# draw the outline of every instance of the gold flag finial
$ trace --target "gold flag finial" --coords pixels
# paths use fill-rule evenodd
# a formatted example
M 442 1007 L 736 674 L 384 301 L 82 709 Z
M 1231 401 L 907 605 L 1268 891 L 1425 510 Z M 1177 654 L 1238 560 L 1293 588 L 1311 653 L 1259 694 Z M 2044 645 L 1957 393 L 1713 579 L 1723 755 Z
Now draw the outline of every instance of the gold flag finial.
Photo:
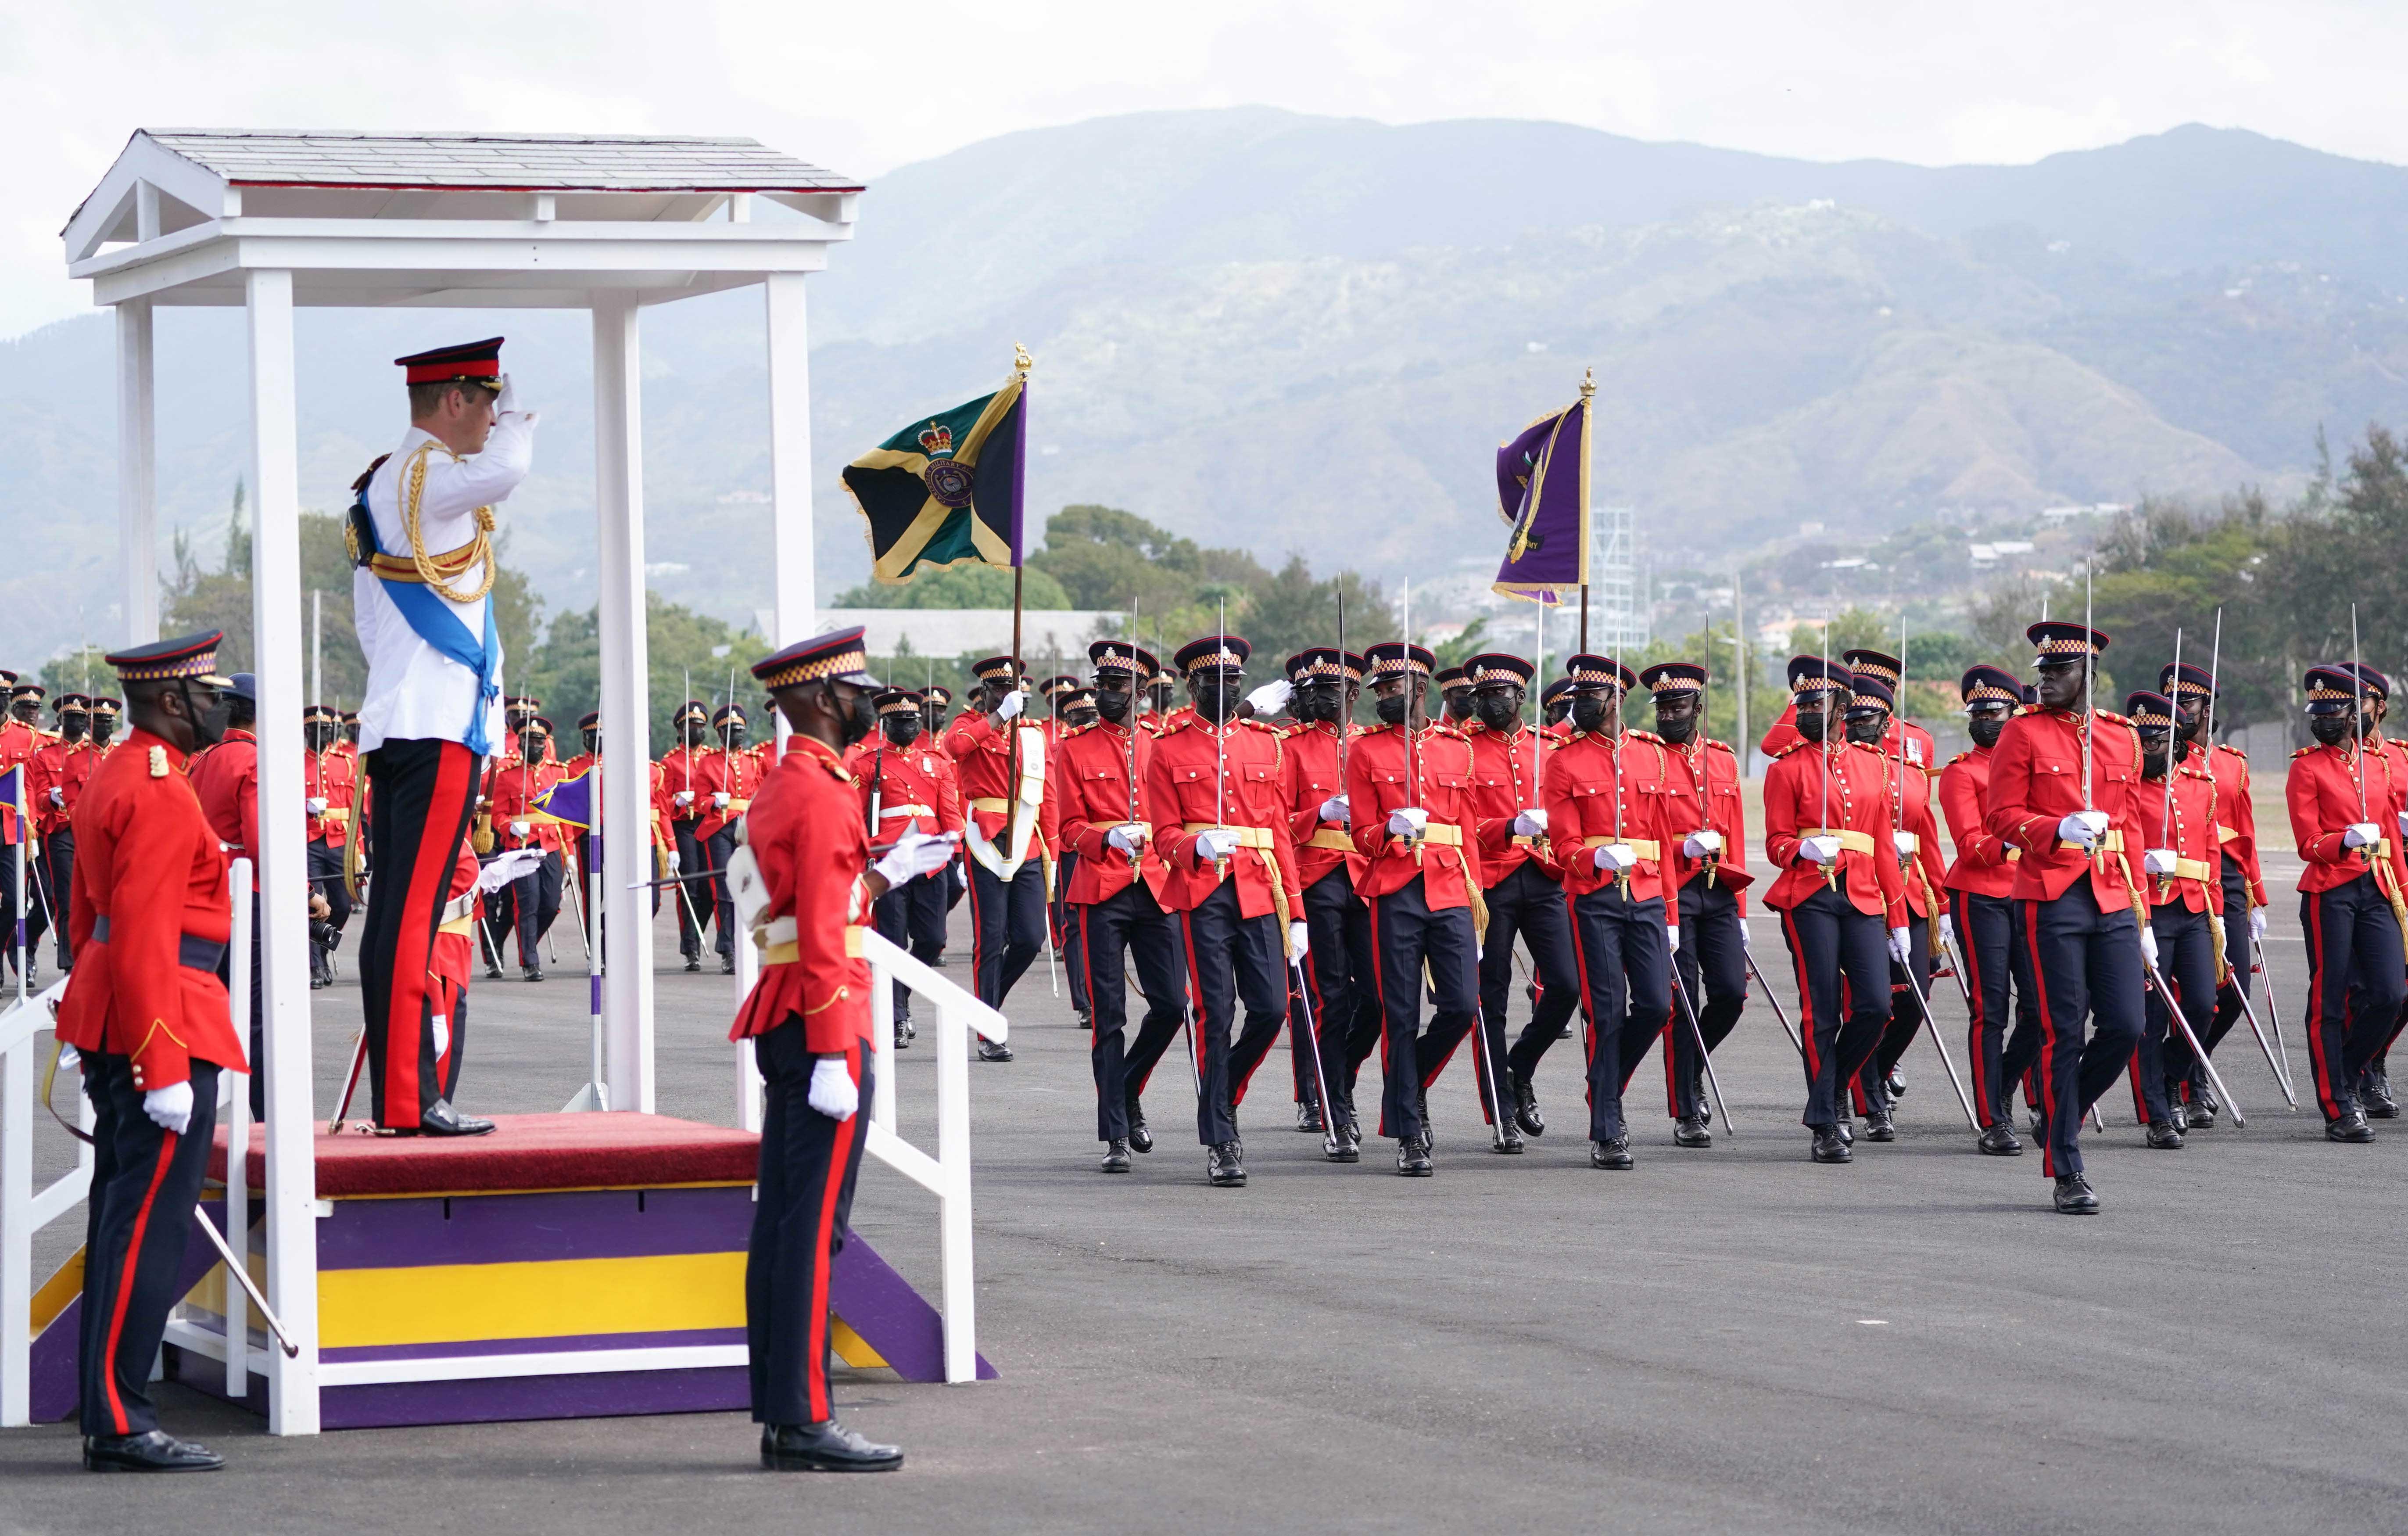
M 1580 392 L 1584 399 L 1593 398 L 1596 392 L 1593 367 L 1586 367 L 1584 371 L 1584 380 L 1580 388 Z
M 1033 367 L 1033 360 L 1023 344 L 1015 342 L 1015 372 L 1025 380 Z

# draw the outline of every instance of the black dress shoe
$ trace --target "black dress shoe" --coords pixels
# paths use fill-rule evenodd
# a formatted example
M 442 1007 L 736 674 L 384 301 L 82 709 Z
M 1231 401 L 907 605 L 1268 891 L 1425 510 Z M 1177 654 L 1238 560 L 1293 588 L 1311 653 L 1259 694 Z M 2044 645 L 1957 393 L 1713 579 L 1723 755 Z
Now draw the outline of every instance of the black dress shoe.
M 1492 1152 L 1504 1155 L 1519 1155 L 1525 1152 L 1526 1144 L 1517 1127 L 1509 1116 L 1496 1127 L 1492 1140 Z
M 977 1052 L 979 1060 L 985 1062 L 1008 1063 L 1014 1059 L 1011 1048 L 1006 1043 L 992 1041 L 982 1038 L 978 1041 Z
M 1846 1118 L 1836 1123 L 1835 1131 L 1842 1144 L 1853 1145 L 1855 1135 L 1852 1122 Z
M 1296 1130 L 1300 1133 L 1322 1133 L 1326 1128 L 1320 1104 L 1316 1099 L 1310 1098 L 1296 1105 L 1297 1114 Z
M 1429 1177 L 1435 1173 L 1427 1137 L 1407 1137 L 1399 1141 L 1398 1151 L 1398 1171 L 1399 1175 L 1412 1177 Z
M 1673 1136 L 1674 1145 L 1686 1148 L 1704 1148 L 1713 1145 L 1713 1134 L 1700 1119 L 1684 1118 L 1676 1122 Z
M 1897 1135 L 1891 1112 L 1886 1108 L 1878 1106 L 1870 1110 L 1866 1117 L 1868 1139 L 1873 1142 L 1885 1143 L 1894 1141 Z
M 1138 1096 L 1130 1094 L 1125 1100 L 1125 1117 L 1129 1127 L 1127 1140 L 1132 1150 L 1140 1154 L 1148 1154 L 1154 1149 L 1154 1141 L 1144 1116 Z
M 689 954 L 684 956 L 683 970 L 688 973 L 699 973 L 703 968 L 698 955 Z M 499 973 L 496 969 L 493 974 L 497 978 Z
M 1129 1144 L 1126 1139 L 1111 1139 L 1100 1162 L 1100 1171 L 1110 1174 L 1130 1172 L 1132 1166 Z
M 2186 1129 L 2202 1129 L 2213 1126 L 2215 1113 L 2203 1102 L 2194 1100 L 2184 1106 L 2181 1112 Z
M 1825 1164 L 1844 1164 L 1853 1160 L 1853 1150 L 1842 1137 L 1837 1127 L 1816 1127 L 1813 1130 L 1811 1156 L 1813 1162 Z
M 908 1049 L 910 1045 L 910 1038 L 905 1026 L 899 1023 L 895 1026 L 893 1039 L 894 1048 L 897 1050 Z
M 523 967 L 523 981 L 529 983 L 540 983 L 546 978 L 539 965 L 527 965 Z
M 1520 1129 L 1532 1138 L 1542 1136 L 1545 1128 L 1544 1121 L 1536 1099 L 1534 1087 L 1528 1072 L 1515 1068 L 1512 1072 L 1512 1087 L 1515 1100 L 1514 1118 Z
M 86 1437 L 83 1443 L 83 1463 L 87 1471 L 161 1472 L 204 1471 L 219 1470 L 225 1464 L 222 1457 L 194 1443 L 179 1440 L 155 1428 L 141 1434 L 117 1437 Z
M 736 970 L 735 955 L 730 952 L 720 956 L 720 974 L 733 976 Z
M 1907 1090 L 1902 1069 L 1894 1066 L 1885 1077 L 1884 1085 L 1889 1097 L 1893 1099 L 1901 1098 Z
M 763 1467 L 775 1471 L 852 1471 L 866 1472 L 894 1471 L 901 1466 L 904 1453 L 896 1446 L 873 1443 L 831 1419 L 816 1424 L 764 1426 L 761 1443 Z
M 422 1115 L 417 1134 L 423 1136 L 467 1137 L 491 1133 L 496 1127 L 492 1120 L 460 1114 L 447 1100 L 437 1098 Z
M 2155 1150 L 2179 1150 L 2185 1145 L 2184 1132 L 2171 1119 L 2152 1121 L 2147 1127 L 2145 1141 L 2148 1148 Z
M 2020 1156 L 2025 1148 L 2005 1118 L 2000 1118 L 1982 1133 L 1977 1143 L 1978 1150 L 1985 1155 L 2003 1156 Z
M 1423 1127 L 1422 1139 L 1427 1146 L 1434 1147 L 1435 1138 L 1427 1106 L 1426 1086 L 1416 1088 L 1417 1119 Z
M 2060 1175 L 2055 1179 L 2054 1197 L 2055 1209 L 2060 1213 L 2082 1214 L 2099 1213 L 2100 1203 L 2083 1174 L 2078 1173 Z
M 1354 1115 L 1350 1105 L 1342 1129 L 1342 1133 L 1351 1145 L 1359 1150 L 1364 1138 L 1360 1123 Z
M 1325 1133 L 1324 1147 L 1325 1156 L 1327 1160 L 1338 1163 L 1354 1163 L 1360 1161 L 1359 1140 L 1348 1136 L 1346 1127 L 1341 1124 Z
M 1635 1167 L 1635 1159 L 1629 1150 L 1627 1139 L 1626 1135 L 1603 1141 L 1592 1141 L 1590 1144 L 1590 1160 L 1594 1168 L 1615 1170 L 1626 1170 Z
M 2363 1112 L 2371 1118 L 2391 1119 L 2400 1117 L 2401 1110 L 2388 1086 L 2387 1069 L 2371 1069 L 2362 1075 L 2359 1099 Z
M 1242 1164 L 1240 1146 L 1236 1141 L 1213 1144 L 1208 1148 L 1208 1181 L 1212 1186 L 1240 1187 L 1247 1183 L 1247 1175 Z
M 2369 1143 L 2374 1139 L 2372 1129 L 2362 1111 L 2351 1108 L 2339 1117 L 2329 1120 L 2326 1134 L 2329 1140 L 2347 1143 Z
M 1713 1115 L 1712 1100 L 1704 1092 L 1700 1084 L 1694 1081 L 1690 1085 L 1688 1100 L 1698 1106 L 1697 1119 L 1701 1126 L 1711 1127 Z
M 490 981 L 497 981 L 503 979 L 503 972 L 499 965 L 489 961 L 486 966 L 485 978 Z

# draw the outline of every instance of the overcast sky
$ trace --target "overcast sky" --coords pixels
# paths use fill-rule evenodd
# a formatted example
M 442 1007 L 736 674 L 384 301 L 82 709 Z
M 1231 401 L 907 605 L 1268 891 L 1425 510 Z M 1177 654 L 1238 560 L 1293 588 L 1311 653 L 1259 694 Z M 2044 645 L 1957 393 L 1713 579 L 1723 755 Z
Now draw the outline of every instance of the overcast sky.
M 1262 104 L 1398 122 L 1492 116 L 1558 120 L 1649 139 L 1677 139 L 1817 159 L 1884 157 L 1926 164 L 2028 161 L 2195 122 L 2254 129 L 2347 155 L 2408 163 L 2408 115 L 2397 109 L 2408 50 L 2408 6 L 2344 0 L 2035 0 L 1983 5 L 1875 0 L 1801 5 L 1793 0 L 1227 0 L 1194 10 L 1083 0 L 761 3 L 757 0 L 441 0 L 415 5 L 350 0 L 119 0 L 93 6 L 0 0 L 0 125 L 7 130 L 9 213 L 0 230 L 0 337 L 88 309 L 86 286 L 64 280 L 58 229 L 137 126 L 554 129 L 748 135 L 804 158 L 867 177 L 1003 132 L 1140 109 Z

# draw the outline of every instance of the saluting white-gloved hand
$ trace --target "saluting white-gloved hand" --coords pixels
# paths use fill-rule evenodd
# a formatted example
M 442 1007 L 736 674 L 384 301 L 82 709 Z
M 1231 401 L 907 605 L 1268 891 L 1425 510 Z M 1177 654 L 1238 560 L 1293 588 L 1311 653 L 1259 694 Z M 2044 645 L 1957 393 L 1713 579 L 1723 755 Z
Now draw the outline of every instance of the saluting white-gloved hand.
M 143 1109 L 147 1116 L 163 1129 L 180 1137 L 187 1131 L 194 1102 L 193 1088 L 189 1080 L 164 1087 L 150 1090 L 144 1095 Z
M 1112 826 L 1107 833 L 1108 846 L 1126 853 L 1134 857 L 1141 852 L 1145 841 L 1144 829 L 1138 824 L 1120 824 Z
M 1319 809 L 1319 818 L 1322 822 L 1344 825 L 1350 822 L 1351 812 L 1348 797 L 1340 795 L 1325 800 Z
M 1232 828 L 1215 827 L 1198 833 L 1197 839 L 1197 857 L 1199 864 L 1216 862 L 1230 858 L 1240 845 L 1241 840 L 1238 831 Z
M 2143 855 L 2143 868 L 2145 873 L 2152 876 L 2170 877 L 2176 873 L 2177 860 L 2176 851 L 2170 849 L 2150 849 Z
M 1721 834 L 1711 828 L 1704 828 L 1689 834 L 1684 843 L 1684 855 L 1692 858 L 1718 857 L 1722 854 L 1724 845 Z
M 2158 944 L 2152 926 L 2146 924 L 2142 924 L 2139 932 L 2141 947 L 2147 961 L 2151 966 L 2157 965 L 2158 960 Z
M 2261 906 L 2250 910 L 2248 915 L 2249 933 L 2253 942 L 2261 941 L 2267 927 L 2266 909 Z
M 852 1117 L 859 1108 L 859 1093 L 846 1058 L 839 1055 L 823 1055 L 815 1060 L 807 1092 L 807 1100 L 810 1107 L 832 1119 L 842 1121 Z
M 1426 830 L 1428 818 L 1426 810 L 1415 807 L 1406 807 L 1393 811 L 1388 818 L 1386 828 L 1389 835 L 1415 839 L 1421 838 Z
M 891 850 L 877 861 L 874 868 L 891 889 L 900 888 L 907 881 L 940 868 L 951 859 L 954 842 L 946 836 L 925 833 L 913 829 L 903 832 Z
M 1598 847 L 1594 852 L 1594 865 L 1598 869 L 1617 873 L 1634 867 L 1636 862 L 1635 852 L 1627 843 L 1608 843 Z
M 1548 828 L 1548 819 L 1546 811 L 1540 808 L 1527 808 L 1518 811 L 1512 825 L 1513 835 L 1535 838 L 1546 836 Z
M 1909 927 L 1899 926 L 1889 929 L 1888 945 L 1891 957 L 1901 966 L 1909 966 L 1911 954 L 1911 933 Z
M 2061 840 L 2076 843 L 2086 850 L 2094 850 L 2102 840 L 2107 828 L 2108 819 L 2104 812 L 2093 810 L 2072 812 L 2062 819 L 2058 828 Z
M 2343 840 L 2344 848 L 2356 848 L 2372 846 L 2381 840 L 2379 827 L 2373 822 L 2349 825 L 2344 831 Z
M 1802 839 L 1799 844 L 1799 855 L 1803 861 L 1823 866 L 1832 865 L 1837 862 L 1842 851 L 1841 841 L 1836 836 L 1820 835 Z
M 1293 685 L 1283 678 L 1268 682 L 1250 692 L 1245 698 L 1245 703 L 1250 706 L 1256 716 L 1266 716 L 1276 713 L 1286 706 L 1294 693 Z
M 1300 960 L 1307 955 L 1310 945 L 1309 925 L 1301 920 L 1291 920 L 1288 929 L 1290 954 L 1294 959 Z
M 1025 690 L 1015 689 L 1006 695 L 998 703 L 995 711 L 996 717 L 1001 721 L 1010 721 L 1021 714 L 1025 707 L 1027 696 Z

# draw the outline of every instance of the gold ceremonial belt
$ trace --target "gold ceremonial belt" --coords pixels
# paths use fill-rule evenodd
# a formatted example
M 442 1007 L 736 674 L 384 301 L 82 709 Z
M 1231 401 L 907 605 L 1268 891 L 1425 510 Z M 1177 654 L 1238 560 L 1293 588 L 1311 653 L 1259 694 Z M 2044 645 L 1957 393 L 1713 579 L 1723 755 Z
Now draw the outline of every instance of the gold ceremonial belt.
M 424 564 L 438 578 L 446 581 L 462 576 L 483 558 L 483 552 L 477 540 L 450 551 L 428 554 Z M 383 580 L 423 584 L 428 580 L 417 562 L 407 556 L 378 553 L 369 559 L 370 571 Z
M 731 797 L 729 803 L 724 809 L 725 814 L 732 815 L 740 814 L 749 811 L 750 799 Z
M 1350 835 L 1346 832 L 1334 827 L 1325 826 L 1314 832 L 1307 845 L 1311 848 L 1349 853 L 1357 852 Z
M 2230 826 L 2220 825 L 2216 828 L 2218 836 L 2219 842 L 2228 842 L 2235 840 L 2241 835 L 2238 829 Z
M 781 917 L 774 920 L 752 932 L 753 942 L 761 952 L 761 963 L 766 966 L 800 963 L 801 958 L 798 941 L 798 930 L 794 917 Z M 865 925 L 849 925 L 844 928 L 846 957 L 861 957 L 865 953 Z
M 937 813 L 929 807 L 914 804 L 908 804 L 899 806 L 882 807 L 881 814 L 882 818 L 899 816 L 933 816 Z
M 1239 835 L 1239 847 L 1268 852 L 1275 847 L 1269 828 L 1254 826 L 1229 826 L 1212 823 L 1189 822 L 1182 824 L 1184 831 L 1194 834 L 1215 830 L 1233 832 Z
M 1798 834 L 1800 840 L 1809 838 L 1827 837 L 1837 839 L 1842 851 L 1870 854 L 1875 852 L 1875 845 L 1870 835 L 1860 830 L 1843 828 L 1836 829 L 1815 828 L 1802 831 Z
M 2183 857 L 2177 855 L 2173 878 L 2190 879 L 2203 882 L 2214 878 L 2214 868 L 2206 860 Z
M 1656 840 L 1629 838 L 1617 840 L 1610 835 L 1595 835 L 1583 839 L 1583 848 L 1593 848 L 1611 845 L 1618 841 L 1631 848 L 1636 857 L 1661 860 L 1661 844 Z M 1868 838 L 1864 851 L 1871 851 Z M 1854 834 L 1861 839 L 1864 834 Z
M 2079 853 L 2121 853 L 2124 846 L 2120 829 L 2107 830 L 2095 848 L 2086 851 L 2081 843 L 2071 840 L 2060 840 L 2057 846 L 2060 851 L 2073 851 Z
M 1511 845 L 1518 847 L 1531 847 L 1543 846 L 1548 840 L 1543 836 L 1536 837 L 1515 835 L 1511 838 Z
M 331 807 L 319 813 L 316 819 L 326 822 L 349 823 L 351 814 L 350 808 L 344 807 Z
M 971 798 L 968 804 L 972 811 L 999 815 L 1009 815 L 1012 802 L 1001 797 L 981 797 Z

